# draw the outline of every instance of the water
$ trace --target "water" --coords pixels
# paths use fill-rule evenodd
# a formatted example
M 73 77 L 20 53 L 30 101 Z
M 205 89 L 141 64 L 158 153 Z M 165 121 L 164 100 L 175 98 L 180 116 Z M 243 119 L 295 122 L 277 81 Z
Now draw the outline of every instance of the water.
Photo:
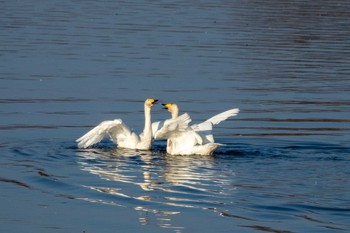
M 346 232 L 350 230 L 349 140 L 350 40 L 350 4 L 346 1 L 254 1 L 151 2 L 107 1 L 2 1 L 0 11 L 0 145 L 1 149 L 0 160 L 0 226 L 1 232 L 266 232 Z M 165 141 L 156 141 L 151 152 L 116 150 L 108 140 L 91 149 L 79 151 L 73 141 L 102 120 L 121 118 L 138 132 L 143 128 L 142 102 L 149 97 L 159 98 L 163 102 L 177 102 L 183 112 L 188 112 L 196 124 L 228 108 L 240 107 L 241 111 L 238 116 L 220 124 L 214 131 L 218 142 L 226 144 L 212 156 L 170 156 L 165 154 Z M 169 119 L 169 113 L 155 105 L 153 120 Z

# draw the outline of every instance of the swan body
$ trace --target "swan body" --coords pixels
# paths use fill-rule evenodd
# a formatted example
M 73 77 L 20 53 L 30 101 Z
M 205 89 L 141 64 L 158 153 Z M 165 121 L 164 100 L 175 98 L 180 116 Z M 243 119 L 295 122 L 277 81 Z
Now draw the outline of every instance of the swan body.
M 108 135 L 110 138 L 118 147 L 132 149 L 148 150 L 151 148 L 153 135 L 152 131 L 151 114 L 151 108 L 159 100 L 152 99 L 150 98 L 145 101 L 144 107 L 145 121 L 145 126 L 143 131 L 139 136 L 134 132 L 120 119 L 104 121 L 92 129 L 84 135 L 76 140 L 79 148 L 87 148 L 99 142 Z
M 236 116 L 240 110 L 236 108 L 228 110 L 219 114 L 218 114 L 199 124 L 195 124 L 190 126 L 188 124 L 191 121 L 184 122 L 178 117 L 179 109 L 177 105 L 172 103 L 162 105 L 171 113 L 172 117 L 173 124 L 182 124 L 181 130 L 175 127 L 160 128 L 154 135 L 155 139 L 167 139 L 167 153 L 174 155 L 189 155 L 193 154 L 204 155 L 210 155 L 222 144 L 216 143 L 213 136 L 211 132 L 214 125 L 218 124 L 223 121 L 230 117 Z M 185 127 L 186 123 L 188 127 Z

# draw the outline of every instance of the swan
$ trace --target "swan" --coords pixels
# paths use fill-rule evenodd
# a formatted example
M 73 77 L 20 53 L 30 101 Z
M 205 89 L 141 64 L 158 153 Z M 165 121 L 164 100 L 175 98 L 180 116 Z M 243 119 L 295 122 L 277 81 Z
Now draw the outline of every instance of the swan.
M 151 114 L 151 109 L 154 104 L 159 101 L 155 99 L 149 98 L 144 102 L 144 108 L 145 124 L 143 132 L 139 136 L 134 132 L 120 119 L 110 120 L 104 121 L 92 129 L 84 135 L 76 140 L 79 148 L 87 148 L 101 141 L 104 137 L 108 135 L 111 139 L 118 147 L 131 149 L 148 150 L 151 148 L 153 135 L 152 131 Z
M 216 115 L 201 123 L 188 126 L 184 130 L 184 126 L 191 121 L 183 122 L 181 120 L 175 121 L 175 119 L 178 119 L 179 112 L 179 108 L 177 104 L 173 103 L 169 103 L 165 104 L 161 104 L 171 113 L 172 127 L 163 127 L 157 130 L 154 134 L 154 139 L 167 139 L 167 153 L 174 155 L 189 155 L 193 154 L 204 155 L 210 155 L 222 144 L 216 143 L 213 136 L 211 132 L 213 125 L 216 125 L 230 117 L 236 116 L 239 112 L 238 108 L 231 109 Z M 175 127 L 179 124 L 183 125 L 180 127 Z

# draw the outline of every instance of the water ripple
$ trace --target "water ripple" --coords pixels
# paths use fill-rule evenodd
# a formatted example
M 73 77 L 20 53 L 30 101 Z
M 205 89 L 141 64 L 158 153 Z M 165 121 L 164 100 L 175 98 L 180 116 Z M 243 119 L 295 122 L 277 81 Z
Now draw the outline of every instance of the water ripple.
M 0 167 L 1 209 L 1 232 L 41 232 L 54 229 L 66 232 L 135 231 L 206 232 L 249 231 L 278 232 L 308 232 L 349 231 L 349 130 L 350 90 L 349 45 L 350 3 L 344 0 L 292 1 L 183 1 L 179 2 L 141 1 L 88 1 L 2 1 L 0 9 L 1 44 L 0 49 L 0 121 L 1 143 Z M 198 123 L 226 109 L 238 107 L 242 110 L 238 116 L 220 124 L 214 131 L 217 141 L 224 144 L 213 156 L 170 156 L 165 154 L 165 142 L 156 142 L 152 152 L 121 150 L 115 150 L 112 143 L 106 140 L 89 150 L 78 150 L 73 140 L 102 120 L 121 118 L 129 121 L 140 132 L 143 126 L 142 101 L 152 95 L 164 102 L 178 102 L 182 111 L 189 113 L 194 123 Z M 157 121 L 169 118 L 169 113 L 155 106 L 152 117 Z
M 202 206 L 208 204 L 212 205 L 216 203 L 215 195 L 228 195 L 225 190 L 229 185 L 231 178 L 225 176 L 222 173 L 215 175 L 218 171 L 212 170 L 213 167 L 214 157 L 208 156 L 199 156 L 195 158 L 184 156 L 157 156 L 144 154 L 140 156 L 137 152 L 131 151 L 129 155 L 123 150 L 119 149 L 110 151 L 100 151 L 95 149 L 92 151 L 84 151 L 77 153 L 83 159 L 79 162 L 83 170 L 96 175 L 106 180 L 118 183 L 126 183 L 139 188 L 140 195 L 135 195 L 135 190 L 131 191 L 129 186 L 122 185 L 126 190 L 120 188 L 96 187 L 89 188 L 114 195 L 140 200 L 156 202 L 166 205 L 175 206 L 203 208 Z M 164 198 L 152 198 L 147 195 L 141 194 L 145 192 L 163 192 Z M 140 174 L 135 174 L 133 169 L 134 165 L 142 169 Z M 208 202 L 209 198 L 214 198 L 214 200 Z M 162 169 L 158 166 L 165 166 Z
M 64 97 L 66 98 L 50 99 L 46 98 L 38 99 L 30 99 L 26 98 L 20 99 L 22 98 L 6 99 L 0 99 L 0 103 L 4 104 L 8 104 L 25 103 L 42 103 L 61 102 L 82 102 L 91 101 L 88 99 L 79 98 L 71 97 Z

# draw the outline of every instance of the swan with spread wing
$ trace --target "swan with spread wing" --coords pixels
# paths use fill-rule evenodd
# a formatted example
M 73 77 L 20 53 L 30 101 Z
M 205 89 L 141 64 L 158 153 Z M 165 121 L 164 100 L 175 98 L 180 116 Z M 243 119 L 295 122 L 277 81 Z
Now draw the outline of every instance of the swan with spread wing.
M 134 132 L 120 119 L 110 120 L 104 121 L 92 129 L 80 138 L 76 140 L 79 148 L 87 148 L 101 141 L 104 137 L 109 136 L 111 139 L 118 147 L 132 149 L 147 150 L 151 149 L 153 135 L 152 131 L 151 112 L 152 107 L 158 100 L 150 98 L 145 101 L 144 106 L 145 124 L 143 132 L 139 136 Z
M 167 153 L 174 155 L 192 155 L 190 154 L 208 155 L 212 154 L 221 144 L 215 142 L 214 138 L 211 132 L 214 125 L 216 125 L 230 117 L 236 116 L 239 112 L 238 108 L 231 109 L 216 115 L 203 122 L 199 124 L 195 124 L 190 126 L 185 127 L 186 123 L 191 121 L 184 122 L 180 120 L 176 120 L 179 114 L 179 108 L 177 104 L 171 103 L 163 104 L 163 106 L 171 113 L 173 121 L 166 127 L 164 126 L 154 132 L 154 139 L 167 139 Z M 181 127 L 177 126 L 181 123 Z

